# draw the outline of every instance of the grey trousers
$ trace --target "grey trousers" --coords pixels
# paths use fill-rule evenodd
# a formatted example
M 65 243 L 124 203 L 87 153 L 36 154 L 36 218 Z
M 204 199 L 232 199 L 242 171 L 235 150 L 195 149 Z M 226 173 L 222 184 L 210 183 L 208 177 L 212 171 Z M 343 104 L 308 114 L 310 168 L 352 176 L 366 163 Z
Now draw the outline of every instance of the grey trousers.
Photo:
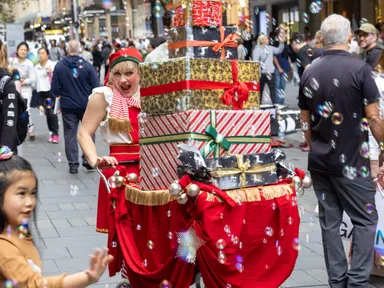
M 374 241 L 378 219 L 378 216 L 375 204 L 375 191 L 371 177 L 365 178 L 358 178 L 351 180 L 344 177 L 337 177 L 317 172 L 311 172 L 314 189 L 319 202 L 319 214 L 322 236 L 324 253 L 327 271 L 329 279 L 329 283 L 332 288 L 359 287 L 368 287 L 368 281 L 373 263 Z M 350 268 L 348 271 L 348 264 L 340 234 L 340 227 L 342 220 L 343 210 L 347 213 L 351 220 L 355 228 L 352 244 L 352 259 Z M 370 209 L 367 209 L 367 204 L 371 204 L 374 206 L 369 205 Z
M 79 165 L 79 150 L 77 138 L 78 126 L 84 115 L 85 111 L 75 112 L 62 111 L 63 127 L 64 133 L 65 147 L 65 151 L 69 166 L 73 166 L 78 167 Z M 86 159 L 84 155 L 82 155 L 82 159 Z M 93 136 L 93 141 L 95 141 L 95 136 Z

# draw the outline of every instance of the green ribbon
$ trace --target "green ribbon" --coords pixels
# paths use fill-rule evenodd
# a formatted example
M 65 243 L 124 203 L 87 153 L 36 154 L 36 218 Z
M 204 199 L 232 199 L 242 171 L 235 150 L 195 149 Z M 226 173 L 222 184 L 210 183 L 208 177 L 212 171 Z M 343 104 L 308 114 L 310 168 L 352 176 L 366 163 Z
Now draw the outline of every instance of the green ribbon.
M 201 149 L 200 152 L 203 158 L 205 158 L 209 156 L 213 151 L 216 158 L 220 156 L 220 148 L 221 146 L 224 150 L 228 151 L 231 145 L 231 143 L 222 135 L 217 132 L 216 128 L 211 125 L 208 125 L 205 131 L 206 135 L 210 136 L 212 139 L 207 142 Z
M 166 135 L 149 137 L 141 138 L 139 139 L 140 145 L 150 145 L 166 143 L 187 141 L 192 140 L 207 142 L 200 151 L 204 158 L 205 156 L 205 152 L 207 156 L 214 151 L 217 158 L 220 154 L 220 147 L 226 150 L 228 150 L 231 144 L 243 144 L 266 143 L 271 143 L 271 136 L 230 136 L 224 137 L 217 132 L 216 127 L 216 115 L 215 111 L 210 111 L 210 125 L 208 125 L 204 134 L 193 132 L 189 132 L 177 134 Z M 206 152 L 204 151 L 206 148 Z

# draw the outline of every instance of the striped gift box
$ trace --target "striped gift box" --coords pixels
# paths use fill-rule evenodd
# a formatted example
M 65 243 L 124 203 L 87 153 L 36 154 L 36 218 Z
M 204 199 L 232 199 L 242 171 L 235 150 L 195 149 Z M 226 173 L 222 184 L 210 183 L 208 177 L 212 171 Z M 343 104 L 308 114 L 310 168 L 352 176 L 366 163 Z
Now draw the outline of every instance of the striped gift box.
M 248 110 L 192 110 L 168 115 L 152 116 L 146 117 L 141 125 L 140 133 L 141 157 L 140 163 L 141 189 L 146 191 L 166 189 L 174 181 L 178 179 L 176 167 L 181 164 L 177 158 L 179 151 L 178 144 L 187 143 L 195 145 L 202 153 L 203 157 L 209 158 L 223 156 L 228 152 L 232 154 L 248 154 L 269 152 L 271 148 L 270 143 L 270 112 L 261 110 L 256 111 Z

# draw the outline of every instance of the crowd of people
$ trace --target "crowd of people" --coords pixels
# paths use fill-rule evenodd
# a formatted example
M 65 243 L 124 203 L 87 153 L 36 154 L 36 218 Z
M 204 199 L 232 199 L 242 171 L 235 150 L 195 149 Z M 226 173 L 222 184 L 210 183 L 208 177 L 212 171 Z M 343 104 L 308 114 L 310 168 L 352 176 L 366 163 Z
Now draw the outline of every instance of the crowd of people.
M 50 143 L 59 143 L 58 112 L 62 114 L 66 156 L 71 174 L 78 173 L 79 161 L 78 142 L 83 150 L 82 165 L 87 169 L 106 166 L 102 173 L 108 178 L 117 172 L 139 174 L 139 153 L 138 116 L 140 112 L 139 62 L 169 59 L 165 38 L 160 37 L 136 42 L 121 39 L 96 41 L 92 40 L 43 43 L 32 48 L 25 42 L 19 43 L 15 57 L 8 58 L 6 46 L 0 42 L 0 91 L 2 95 L 0 141 L 3 146 L 0 151 L 0 283 L 9 279 L 23 283 L 28 287 L 83 287 L 96 282 L 110 263 L 110 275 L 124 269 L 125 276 L 134 279 L 133 271 L 124 266 L 119 250 L 111 245 L 117 238 L 117 233 L 109 233 L 108 243 L 109 253 L 97 251 L 93 256 L 90 269 L 74 275 L 45 278 L 38 273 L 41 262 L 28 232 L 24 238 L 18 237 L 21 225 L 25 225 L 34 214 L 37 200 L 37 179 L 29 162 L 17 156 L 18 136 L 18 109 L 24 105 L 29 114 L 28 135 L 30 142 L 35 140 L 31 108 L 35 104 L 46 116 Z M 280 26 L 269 36 L 261 34 L 253 45 L 249 46 L 249 38 L 239 40 L 239 58 L 260 62 L 260 96 L 268 84 L 272 101 L 279 110 L 285 106 L 284 92 L 288 73 L 292 73 L 292 82 L 300 85 L 298 99 L 306 141 L 303 145 L 309 153 L 308 169 L 312 175 L 315 193 L 319 200 L 319 216 L 321 225 L 326 266 L 331 287 L 367 287 L 369 273 L 373 262 L 373 246 L 377 220 L 373 177 L 379 184 L 384 185 L 384 169 L 380 168 L 384 160 L 384 121 L 382 115 L 384 92 L 384 53 L 381 46 L 383 34 L 371 23 L 363 23 L 359 29 L 352 31 L 349 20 L 339 15 L 332 15 L 325 19 L 313 38 L 308 35 L 294 34 L 286 43 L 286 30 Z M 352 261 L 349 269 L 340 237 L 339 229 L 343 211 L 348 213 L 355 227 L 352 249 Z M 111 219 L 108 211 L 110 203 L 105 185 L 100 185 L 98 198 L 97 231 L 105 233 L 110 232 Z M 98 126 L 106 143 L 111 148 L 108 156 L 99 155 L 94 142 Z M 166 29 L 172 28 L 172 21 L 166 14 L 163 19 Z M 30 52 L 39 56 L 34 64 L 28 57 Z M 362 149 L 369 145 L 371 159 Z M 114 187 L 116 193 L 123 193 L 124 187 Z M 366 207 L 367 203 L 374 206 L 368 214 Z M 6 75 L 11 81 L 1 81 Z M 362 127 L 363 120 L 369 123 Z

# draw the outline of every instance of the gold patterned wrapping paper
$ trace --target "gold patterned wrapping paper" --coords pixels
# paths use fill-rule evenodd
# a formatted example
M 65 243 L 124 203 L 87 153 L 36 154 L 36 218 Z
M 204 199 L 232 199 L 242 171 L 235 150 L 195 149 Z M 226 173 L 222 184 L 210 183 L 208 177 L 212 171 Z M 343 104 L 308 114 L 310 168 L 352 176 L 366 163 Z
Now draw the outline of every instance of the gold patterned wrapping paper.
M 234 107 L 222 104 L 219 99 L 225 91 L 224 89 L 213 89 L 209 90 L 195 89 L 188 89 L 188 83 L 183 83 L 183 89 L 179 91 L 164 93 L 161 88 L 165 86 L 171 87 L 178 86 L 185 80 L 192 80 L 209 81 L 233 84 L 232 65 L 231 60 L 205 59 L 177 58 L 162 62 L 158 62 L 144 63 L 140 64 L 141 82 L 141 104 L 142 112 L 152 115 L 157 115 L 168 114 L 195 109 L 212 110 L 210 109 L 223 110 L 232 110 Z M 238 81 L 246 83 L 253 83 L 255 89 L 259 84 L 259 63 L 251 61 L 237 61 L 238 73 Z M 250 88 L 248 99 L 245 103 L 243 109 L 247 110 L 258 109 L 260 105 L 260 95 L 259 91 L 252 91 Z M 151 92 L 147 95 L 148 87 Z

